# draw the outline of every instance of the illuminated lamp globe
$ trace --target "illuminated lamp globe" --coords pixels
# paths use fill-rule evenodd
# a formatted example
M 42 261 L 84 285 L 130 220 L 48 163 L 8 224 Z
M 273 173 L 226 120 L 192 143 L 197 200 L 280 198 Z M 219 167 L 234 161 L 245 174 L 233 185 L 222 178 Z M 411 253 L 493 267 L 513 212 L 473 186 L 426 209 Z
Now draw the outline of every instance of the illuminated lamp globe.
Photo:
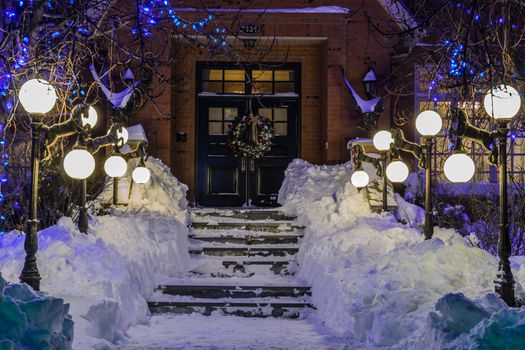
M 129 134 L 126 128 L 125 127 L 121 127 L 121 129 L 117 131 L 117 136 L 119 140 L 121 139 L 123 140 L 122 144 L 126 144 L 129 138 Z
M 383 130 L 376 133 L 373 138 L 373 144 L 376 149 L 380 151 L 386 151 L 390 149 L 390 146 L 393 141 L 393 139 L 392 135 L 389 131 Z
M 72 149 L 64 158 L 64 169 L 69 177 L 76 179 L 85 179 L 89 177 L 94 172 L 95 166 L 95 160 L 93 156 L 87 150 L 83 149 Z
M 125 159 L 121 156 L 117 155 L 112 155 L 114 156 L 111 156 L 106 160 L 104 165 L 104 169 L 106 173 L 109 177 L 120 177 L 124 176 L 127 170 L 127 163 Z
M 444 171 L 446 178 L 450 181 L 454 183 L 463 183 L 467 182 L 472 179 L 475 172 L 475 165 L 471 157 L 464 153 L 455 153 L 450 156 L 444 163 Z
M 86 114 L 83 114 L 82 119 L 82 126 L 85 127 L 90 126 L 88 127 L 93 128 L 96 124 L 98 120 L 98 116 L 97 112 L 95 108 L 91 106 L 89 106 L 87 114 L 87 118 L 86 116 L 85 118 Z
M 441 130 L 442 126 L 442 119 L 438 113 L 431 110 L 427 110 L 422 112 L 417 116 L 416 121 L 416 128 L 422 136 L 434 136 L 438 134 Z
M 400 161 L 393 161 L 387 166 L 386 171 L 386 175 L 389 180 L 396 183 L 402 182 L 406 180 L 409 174 L 409 170 L 407 165 L 404 162 Z
M 21 86 L 18 97 L 24 109 L 31 114 L 44 114 L 50 111 L 54 107 L 57 97 L 55 88 L 47 81 L 40 79 L 32 79 L 27 81 Z
M 351 177 L 351 182 L 354 187 L 358 188 L 362 188 L 368 185 L 369 181 L 369 177 L 367 173 L 366 172 L 362 170 L 358 170 L 353 173 Z
M 511 119 L 519 112 L 521 105 L 521 99 L 517 90 L 510 86 L 506 85 L 499 85 L 488 91 L 484 98 L 484 108 L 486 112 L 496 120 L 502 120 Z
M 141 184 L 147 183 L 149 181 L 151 174 L 150 175 L 150 170 L 144 166 L 139 166 L 133 170 L 132 174 L 132 178 L 134 182 Z
M 352 183 L 353 186 L 357 188 L 361 188 L 366 187 L 370 181 L 370 178 L 366 172 L 367 171 L 362 170 L 358 170 L 353 173 L 351 178 L 349 179 Z

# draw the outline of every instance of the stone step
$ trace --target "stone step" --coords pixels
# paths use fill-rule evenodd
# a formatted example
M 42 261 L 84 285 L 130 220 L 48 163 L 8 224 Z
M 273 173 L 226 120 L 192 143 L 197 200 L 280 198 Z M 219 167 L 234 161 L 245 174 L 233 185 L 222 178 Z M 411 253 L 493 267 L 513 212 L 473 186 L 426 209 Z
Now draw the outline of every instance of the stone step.
M 290 263 L 290 259 L 282 259 L 259 257 L 254 258 L 246 257 L 239 257 L 239 259 L 235 259 L 231 256 L 226 259 L 216 258 L 211 257 L 206 259 L 202 258 L 196 259 L 197 265 L 189 272 L 200 275 L 208 275 L 214 277 L 250 277 L 256 275 L 271 275 L 288 274 L 287 269 Z
M 194 235 L 190 235 L 189 238 L 200 241 L 204 242 L 217 243 L 222 243 L 243 244 L 247 245 L 270 244 L 293 244 L 298 243 L 302 235 L 294 235 L 284 234 L 282 235 L 250 235 L 242 236 L 230 235 L 210 236 Z
M 209 299 L 216 298 L 244 298 L 293 297 L 310 296 L 311 292 L 309 287 L 299 286 L 269 286 L 227 285 L 161 285 L 155 290 L 164 294 L 184 296 L 191 296 L 195 298 L 205 298 Z
M 149 301 L 148 306 L 151 313 L 170 313 L 185 314 L 198 313 L 209 316 L 213 312 L 217 311 L 225 315 L 232 315 L 244 317 L 272 317 L 295 318 L 299 317 L 302 310 L 314 307 L 310 304 L 303 301 L 282 301 L 278 299 L 273 300 L 251 301 L 212 301 L 208 300 L 204 301 Z
M 305 227 L 286 223 L 260 222 L 261 223 L 238 222 L 192 222 L 191 225 L 192 228 L 198 230 L 235 230 L 258 231 L 278 233 L 279 232 L 293 232 L 302 231 Z
M 256 247 L 204 247 L 196 249 L 190 249 L 189 251 L 190 255 L 224 256 L 236 256 L 259 257 L 267 257 L 271 256 L 284 257 L 294 255 L 298 253 L 298 247 L 281 247 L 277 248 L 263 247 L 260 248 Z
M 191 212 L 192 217 L 199 219 L 213 218 L 226 219 L 237 219 L 259 221 L 265 220 L 278 221 L 292 221 L 296 218 L 287 216 L 281 212 L 276 210 L 219 210 L 215 211 L 212 209 L 210 210 L 196 210 Z

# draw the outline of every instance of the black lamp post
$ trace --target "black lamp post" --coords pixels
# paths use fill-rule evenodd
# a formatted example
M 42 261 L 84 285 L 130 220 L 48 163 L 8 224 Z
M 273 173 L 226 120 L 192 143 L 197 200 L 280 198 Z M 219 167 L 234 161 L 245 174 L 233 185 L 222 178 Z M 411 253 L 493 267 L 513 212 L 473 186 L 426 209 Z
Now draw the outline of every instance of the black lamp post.
M 382 211 L 384 212 L 388 211 L 388 202 L 387 204 L 388 196 L 388 185 L 386 173 L 387 161 L 388 154 L 390 150 L 391 146 L 393 140 L 391 132 L 383 130 L 376 133 L 373 138 L 373 144 L 376 149 L 380 152 L 381 169 L 381 176 L 383 180 L 382 203 Z
M 442 120 L 438 113 L 426 110 L 420 113 L 416 119 L 416 127 L 418 131 L 422 136 L 423 141 L 422 145 L 407 141 L 404 137 L 402 130 L 398 129 L 392 130 L 393 140 L 393 148 L 412 153 L 419 161 L 419 167 L 425 169 L 425 222 L 423 232 L 426 240 L 431 239 L 433 235 L 433 215 L 431 198 L 432 196 L 432 163 L 433 137 L 441 131 L 442 124 Z M 404 181 L 406 178 L 394 180 L 390 180 L 394 182 Z M 387 170 L 388 177 L 388 169 Z
M 31 200 L 24 247 L 26 254 L 24 266 L 20 276 L 20 281 L 29 285 L 35 290 L 40 290 L 40 275 L 38 269 L 36 255 L 38 248 L 38 203 L 39 171 L 42 154 L 45 154 L 44 159 L 50 158 L 50 148 L 60 138 L 79 132 L 81 123 L 82 113 L 87 110 L 87 105 L 77 105 L 71 112 L 70 118 L 66 121 L 49 126 L 42 123 L 40 117 L 51 111 L 55 104 L 57 96 L 54 87 L 46 81 L 41 79 L 32 79 L 23 84 L 19 92 L 19 100 L 24 108 L 31 116 L 32 143 L 31 148 Z
M 479 144 L 489 151 L 489 161 L 499 167 L 499 226 L 498 249 L 499 264 L 495 282 L 495 290 L 506 303 L 511 307 L 516 305 L 514 290 L 514 280 L 509 260 L 511 253 L 511 244 L 508 220 L 507 157 L 507 136 L 509 131 L 508 123 L 518 112 L 521 106 L 521 100 L 517 91 L 509 86 L 501 85 L 495 87 L 487 93 L 484 99 L 484 110 L 495 119 L 497 129 L 490 132 L 470 125 L 466 113 L 461 110 L 454 110 L 452 114 L 452 122 L 449 134 L 469 139 Z M 456 158 L 461 154 L 454 154 L 445 162 L 445 174 L 451 182 L 465 182 L 471 179 L 475 170 L 472 165 L 471 172 L 464 177 L 453 167 L 446 163 L 457 164 Z

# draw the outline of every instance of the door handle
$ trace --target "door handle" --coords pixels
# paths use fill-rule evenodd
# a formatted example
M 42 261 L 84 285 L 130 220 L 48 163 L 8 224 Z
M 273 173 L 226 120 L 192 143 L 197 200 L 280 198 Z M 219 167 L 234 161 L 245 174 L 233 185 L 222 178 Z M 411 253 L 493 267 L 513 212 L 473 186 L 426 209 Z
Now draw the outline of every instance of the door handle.
M 241 166 L 240 170 L 241 172 L 245 172 L 246 170 L 246 158 L 243 157 L 241 161 Z
M 250 172 L 252 172 L 252 174 L 255 170 L 255 163 L 254 159 L 250 159 Z

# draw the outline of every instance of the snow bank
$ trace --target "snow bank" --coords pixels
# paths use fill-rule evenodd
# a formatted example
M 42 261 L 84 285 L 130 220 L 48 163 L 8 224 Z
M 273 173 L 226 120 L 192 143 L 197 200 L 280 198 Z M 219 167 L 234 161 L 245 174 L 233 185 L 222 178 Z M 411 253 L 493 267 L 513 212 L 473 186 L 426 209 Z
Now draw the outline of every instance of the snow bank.
M 151 177 L 149 182 L 145 184 L 138 184 L 134 183 L 129 194 L 132 172 L 137 166 L 139 159 L 133 159 L 128 162 L 128 168 L 125 177 L 121 178 L 119 182 L 119 188 L 120 196 L 124 195 L 127 205 L 125 210 L 132 213 L 147 212 L 153 212 L 159 214 L 174 216 L 180 222 L 186 224 L 188 219 L 186 194 L 188 187 L 173 176 L 170 169 L 159 159 L 150 156 L 146 162 L 146 167 L 151 171 Z M 112 179 L 108 178 L 107 185 L 104 192 L 100 195 L 103 201 L 111 201 L 113 195 L 112 184 Z
M 419 342 L 418 347 L 422 349 L 441 349 L 445 350 L 468 349 L 525 349 L 525 309 L 511 309 L 494 293 L 488 293 L 473 300 L 466 297 L 461 293 L 448 293 L 437 301 L 435 311 L 430 313 L 425 331 Z
M 61 350 L 70 349 L 73 337 L 73 322 L 68 314 L 69 306 L 63 299 L 46 296 L 41 293 L 35 292 L 25 284 L 7 284 L 0 274 L 0 349 L 54 349 Z
M 102 346 L 109 347 L 114 343 L 125 339 L 124 332 L 131 325 L 143 321 L 148 313 L 146 299 L 161 279 L 183 275 L 189 265 L 186 219 L 186 203 L 181 196 L 187 190 L 160 163 L 155 161 L 147 163 L 152 172 L 151 185 L 134 185 L 134 190 L 145 195 L 143 210 L 135 211 L 115 210 L 112 216 L 91 217 L 88 235 L 80 233 L 70 218 L 63 218 L 54 226 L 39 232 L 39 249 L 37 257 L 42 280 L 41 289 L 47 293 L 63 298 L 71 304 L 71 313 L 75 322 L 75 335 L 73 347 L 77 349 L 89 349 Z M 0 264 L 1 272 L 7 280 L 17 281 L 24 262 L 23 236 L 16 231 L 0 236 Z
M 448 301 L 438 301 L 448 293 L 463 293 L 467 298 L 479 298 L 493 290 L 493 282 L 497 269 L 497 260 L 486 251 L 473 247 L 454 231 L 437 228 L 433 239 L 425 242 L 419 230 L 400 223 L 390 214 L 372 214 L 362 191 L 358 192 L 350 183 L 351 166 L 347 164 L 330 167 L 326 166 L 314 166 L 296 159 L 288 168 L 279 199 L 287 213 L 297 215 L 301 223 L 307 225 L 299 254 L 300 270 L 297 276 L 312 287 L 312 302 L 319 310 L 313 315 L 337 334 L 349 338 L 352 346 L 397 349 L 438 349 L 459 337 L 447 337 L 447 322 L 437 322 L 449 310 L 443 307 Z M 463 338 L 476 331 L 470 327 L 483 321 L 473 316 L 470 326 L 463 329 Z M 421 344 L 420 338 L 433 333 L 434 342 Z M 525 270 L 513 265 L 518 281 Z M 494 327 L 490 318 L 488 313 L 484 319 L 489 327 Z M 411 216 L 417 217 L 421 214 L 416 211 Z M 408 209 L 407 203 L 401 203 Z

